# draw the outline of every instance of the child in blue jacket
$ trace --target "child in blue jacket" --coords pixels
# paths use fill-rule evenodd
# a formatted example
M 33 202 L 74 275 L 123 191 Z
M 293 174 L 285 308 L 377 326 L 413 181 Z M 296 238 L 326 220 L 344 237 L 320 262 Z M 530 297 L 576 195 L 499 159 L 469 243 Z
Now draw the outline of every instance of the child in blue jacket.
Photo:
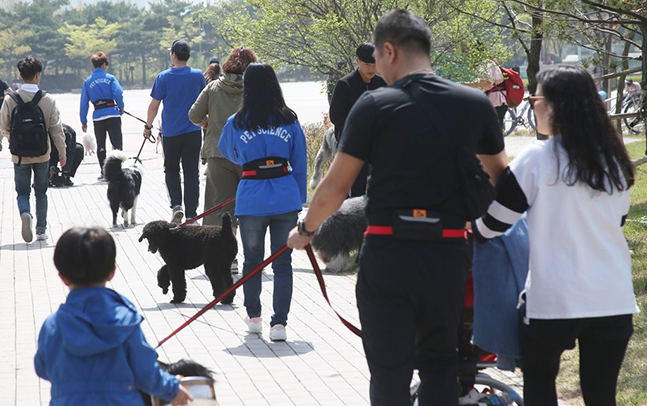
M 38 348 L 35 358 L 35 368 L 38 376 L 52 383 L 50 405 L 103 406 L 144 405 L 139 390 L 163 399 L 172 400 L 172 406 L 188 404 L 192 397 L 174 376 L 162 370 L 157 363 L 157 353 L 146 341 L 140 326 L 143 319 L 131 302 L 104 285 L 114 277 L 116 269 L 115 263 L 116 249 L 113 238 L 102 228 L 72 228 L 61 236 L 55 248 L 54 262 L 61 279 L 70 289 L 66 302 L 43 323 L 38 340 Z

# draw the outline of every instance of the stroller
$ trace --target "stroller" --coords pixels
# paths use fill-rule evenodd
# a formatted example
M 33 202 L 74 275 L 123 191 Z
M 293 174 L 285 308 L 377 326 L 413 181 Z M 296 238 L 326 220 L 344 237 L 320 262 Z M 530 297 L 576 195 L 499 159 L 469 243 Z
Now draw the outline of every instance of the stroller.
M 496 355 L 488 353 L 471 344 L 474 314 L 473 309 L 474 297 L 473 290 L 472 275 L 470 272 L 467 279 L 461 330 L 459 337 L 458 350 L 459 362 L 458 360 L 459 405 L 474 406 L 489 405 L 524 406 L 523 398 L 511 387 L 480 371 L 496 366 Z M 411 405 L 418 406 L 418 397 L 419 381 L 411 385 Z

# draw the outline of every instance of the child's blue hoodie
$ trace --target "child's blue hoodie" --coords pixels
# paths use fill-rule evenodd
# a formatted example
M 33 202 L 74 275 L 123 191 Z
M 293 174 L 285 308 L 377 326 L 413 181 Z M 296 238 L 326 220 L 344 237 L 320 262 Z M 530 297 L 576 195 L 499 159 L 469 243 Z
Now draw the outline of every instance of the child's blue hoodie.
M 128 300 L 113 290 L 103 287 L 71 289 L 65 303 L 43 323 L 39 336 L 35 364 L 36 374 L 52 383 L 50 405 L 101 406 L 143 405 L 138 389 L 164 399 L 173 399 L 178 393 L 179 383 L 177 378 L 160 369 L 157 363 L 157 352 L 145 341 L 140 325 L 144 318 Z

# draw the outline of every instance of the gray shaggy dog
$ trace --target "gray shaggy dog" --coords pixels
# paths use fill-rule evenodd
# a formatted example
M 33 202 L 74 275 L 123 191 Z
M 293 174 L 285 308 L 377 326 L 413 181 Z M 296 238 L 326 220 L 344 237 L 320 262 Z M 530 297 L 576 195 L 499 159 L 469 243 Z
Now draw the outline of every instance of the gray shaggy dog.
M 324 134 L 321 146 L 315 158 L 314 171 L 309 185 L 313 189 L 315 189 L 323 177 L 323 166 L 325 162 L 332 161 L 337 150 L 337 142 L 334 133 L 334 125 L 332 127 L 326 130 Z
M 214 297 L 217 297 L 234 284 L 231 274 L 231 265 L 237 253 L 238 247 L 236 239 L 232 231 L 232 224 L 230 215 L 225 213 L 222 218 L 222 226 L 181 226 L 161 220 L 150 222 L 145 225 L 139 241 L 148 240 L 148 250 L 153 253 L 159 251 L 166 264 L 157 272 L 158 285 L 166 295 L 172 282 L 173 298 L 170 303 L 182 303 L 186 297 L 186 287 L 185 270 L 196 268 L 203 264 L 207 276 L 211 283 Z M 232 304 L 235 294 L 234 290 L 220 302 L 226 304 Z
M 366 198 L 363 196 L 346 199 L 337 212 L 323 222 L 316 232 L 311 242 L 312 247 L 326 265 L 325 271 L 336 272 L 349 271 L 355 268 L 355 263 L 350 260 L 350 253 L 360 248 L 363 238 L 363 234 L 367 227 L 367 221 L 365 216 Z

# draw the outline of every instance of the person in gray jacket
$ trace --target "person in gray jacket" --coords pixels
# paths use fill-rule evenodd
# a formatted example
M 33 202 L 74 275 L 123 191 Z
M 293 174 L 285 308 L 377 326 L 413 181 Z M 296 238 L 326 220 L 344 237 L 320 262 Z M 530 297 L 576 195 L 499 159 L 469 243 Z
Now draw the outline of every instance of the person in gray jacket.
M 218 148 L 218 144 L 222 130 L 228 118 L 236 112 L 241 102 L 243 94 L 243 73 L 250 63 L 257 61 L 256 55 L 252 49 L 244 47 L 237 47 L 230 53 L 222 68 L 223 76 L 210 82 L 202 91 L 188 113 L 190 120 L 195 124 L 204 127 L 204 140 L 201 153 L 202 162 L 207 165 L 204 210 L 208 210 L 236 195 L 237 186 L 242 174 L 242 168 L 232 163 L 224 157 Z M 221 217 L 224 212 L 228 212 L 235 219 L 234 214 L 235 202 L 203 218 L 203 225 L 221 225 Z

